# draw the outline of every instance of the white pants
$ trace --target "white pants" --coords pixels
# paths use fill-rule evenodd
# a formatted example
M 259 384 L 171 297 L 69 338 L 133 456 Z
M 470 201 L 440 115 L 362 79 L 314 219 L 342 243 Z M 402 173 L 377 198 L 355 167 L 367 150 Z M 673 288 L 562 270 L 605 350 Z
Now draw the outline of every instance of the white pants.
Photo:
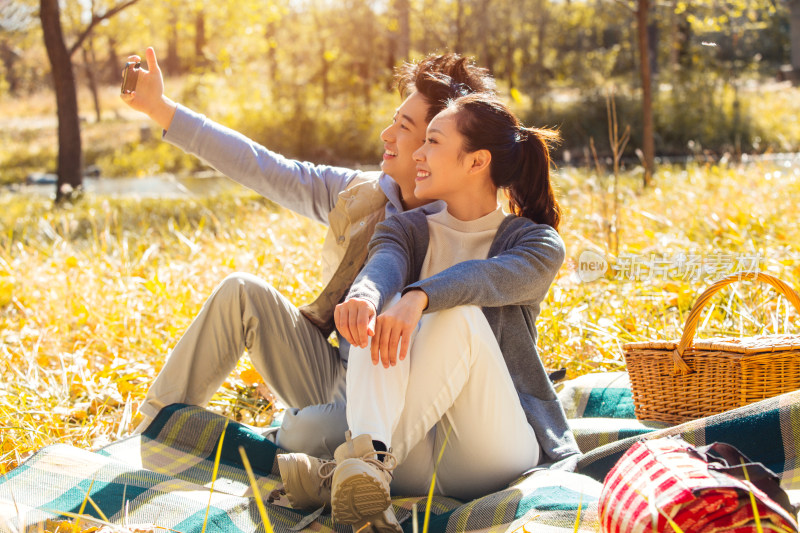
M 393 492 L 399 494 L 425 494 L 429 488 L 437 458 L 448 433 L 449 438 L 437 471 L 436 492 L 468 500 L 503 488 L 525 471 L 537 465 L 540 457 L 540 448 L 533 430 L 528 423 L 496 339 L 481 309 L 474 306 L 465 306 L 424 315 L 404 361 L 390 368 L 372 364 L 369 348 L 351 348 L 347 372 L 347 421 L 353 436 L 367 434 L 391 447 L 399 462 L 392 485 Z

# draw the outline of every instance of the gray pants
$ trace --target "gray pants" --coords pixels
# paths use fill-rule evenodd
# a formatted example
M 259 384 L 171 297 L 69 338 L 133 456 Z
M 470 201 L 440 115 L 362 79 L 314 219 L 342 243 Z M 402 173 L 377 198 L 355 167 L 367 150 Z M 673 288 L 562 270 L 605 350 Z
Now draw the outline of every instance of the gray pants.
M 337 349 L 331 345 L 321 331 L 301 315 L 297 308 L 268 283 L 250 274 L 236 273 L 227 277 L 214 291 L 188 329 L 173 349 L 148 392 L 140 411 L 147 419 L 153 419 L 163 407 L 175 403 L 204 406 L 220 387 L 246 350 L 255 368 L 271 390 L 289 409 L 276 436 L 276 444 L 290 451 L 306 453 L 318 457 L 331 457 L 336 447 L 343 442 L 347 425 L 345 411 L 345 383 L 346 371 Z

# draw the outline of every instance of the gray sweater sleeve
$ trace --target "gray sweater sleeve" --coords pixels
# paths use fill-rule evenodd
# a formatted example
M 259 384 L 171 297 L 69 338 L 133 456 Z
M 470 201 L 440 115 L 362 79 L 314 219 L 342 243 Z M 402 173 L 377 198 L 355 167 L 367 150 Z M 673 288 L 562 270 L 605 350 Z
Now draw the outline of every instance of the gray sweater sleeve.
M 284 207 L 324 224 L 328 224 L 328 214 L 333 208 L 341 192 L 359 171 L 290 160 L 269 150 L 241 134 L 179 105 L 169 128 L 163 135 L 164 140 L 199 158 L 223 174 Z
M 489 258 L 484 260 L 472 260 L 459 263 L 427 279 L 416 281 L 405 288 L 403 292 L 415 289 L 423 289 L 429 297 L 429 305 L 425 312 L 433 312 L 462 305 L 476 305 L 482 307 L 495 307 L 511 305 L 538 305 L 545 297 L 565 257 L 565 246 L 557 231 L 546 225 L 537 225 L 525 219 L 510 217 L 501 226 L 489 254 Z
M 424 213 L 416 210 L 391 217 L 377 226 L 369 245 L 369 253 L 366 264 L 352 285 L 347 298 L 362 298 L 373 304 L 379 314 L 386 302 L 418 278 L 422 261 L 426 252 L 429 239 L 427 221 Z M 403 224 L 400 219 L 413 222 Z

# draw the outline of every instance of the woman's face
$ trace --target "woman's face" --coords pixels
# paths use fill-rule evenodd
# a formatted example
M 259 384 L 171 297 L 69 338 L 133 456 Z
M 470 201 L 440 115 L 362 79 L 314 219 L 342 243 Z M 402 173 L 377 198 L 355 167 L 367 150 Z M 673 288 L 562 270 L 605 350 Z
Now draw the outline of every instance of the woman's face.
M 466 183 L 465 179 L 470 167 L 468 157 L 462 157 L 463 137 L 457 130 L 455 110 L 447 109 L 435 116 L 428 126 L 425 144 L 413 153 L 416 164 L 416 186 L 414 193 L 417 198 L 428 200 L 442 200 L 447 201 L 448 197 L 462 190 Z

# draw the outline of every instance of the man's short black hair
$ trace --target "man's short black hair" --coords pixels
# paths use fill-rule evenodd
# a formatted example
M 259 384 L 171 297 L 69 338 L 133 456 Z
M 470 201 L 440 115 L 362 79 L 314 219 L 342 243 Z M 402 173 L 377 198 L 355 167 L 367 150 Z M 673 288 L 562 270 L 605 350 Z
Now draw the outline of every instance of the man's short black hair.
M 406 62 L 397 70 L 396 77 L 397 86 L 401 96 L 405 97 L 416 91 L 424 96 L 429 106 L 426 121 L 430 122 L 434 116 L 444 109 L 449 101 L 469 93 L 477 92 L 494 94 L 496 90 L 495 80 L 486 68 L 477 67 L 471 59 L 455 53 L 446 54 L 430 55 L 418 62 Z

